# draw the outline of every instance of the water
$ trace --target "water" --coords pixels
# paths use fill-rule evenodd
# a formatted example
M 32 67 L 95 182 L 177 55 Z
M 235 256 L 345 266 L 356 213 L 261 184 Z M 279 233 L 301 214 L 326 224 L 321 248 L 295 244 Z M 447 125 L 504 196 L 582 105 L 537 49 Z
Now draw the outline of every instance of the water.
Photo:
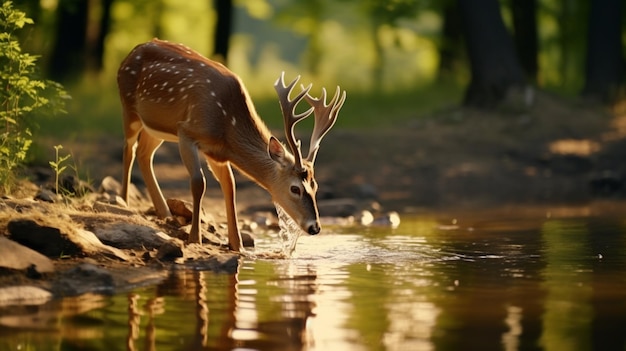
M 281 248 L 282 254 L 286 257 L 291 257 L 296 247 L 297 241 L 303 231 L 302 230 L 296 221 L 293 220 L 284 210 L 281 206 L 276 203 L 275 202 L 275 206 L 278 218 L 279 224 L 280 229 L 278 235 L 280 239 L 281 244 Z
M 626 222 L 618 217 L 558 216 L 541 213 L 495 213 L 452 215 L 441 214 L 405 217 L 398 229 L 331 228 L 316 236 L 301 236 L 291 259 L 242 259 L 238 272 L 233 275 L 201 271 L 175 271 L 165 282 L 112 296 L 90 295 L 53 301 L 44 305 L 0 309 L 0 350 L 446 350 L 626 350 Z M 275 234 L 259 239 L 258 251 L 274 250 L 281 243 Z

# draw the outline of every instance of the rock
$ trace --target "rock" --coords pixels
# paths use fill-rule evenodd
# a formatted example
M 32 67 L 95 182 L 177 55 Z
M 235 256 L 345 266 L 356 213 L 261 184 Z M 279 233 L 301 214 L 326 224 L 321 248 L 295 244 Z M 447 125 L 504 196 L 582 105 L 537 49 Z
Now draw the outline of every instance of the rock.
M 18 219 L 9 221 L 7 227 L 11 239 L 40 253 L 46 256 L 58 258 L 63 255 L 68 255 L 72 256 L 80 254 L 82 252 L 79 246 L 71 240 L 69 238 L 67 233 L 62 233 L 59 228 L 39 224 L 33 220 L 29 219 Z
M 0 288 L 0 307 L 5 306 L 28 305 L 41 305 L 52 299 L 52 293 L 41 288 L 25 285 L 27 286 L 13 286 Z
M 160 247 L 167 242 L 173 240 L 170 236 L 151 227 L 135 224 L 120 222 L 115 222 L 97 226 L 93 229 L 94 233 L 99 240 L 108 245 L 122 249 L 155 249 Z
M 93 210 L 97 212 L 104 212 L 116 214 L 121 215 L 125 215 L 130 216 L 136 214 L 135 212 L 125 207 L 125 204 L 122 208 L 118 205 L 100 202 L 95 202 L 93 205 Z M 120 196 L 111 197 L 112 200 L 118 198 L 121 200 Z M 122 202 L 123 204 L 123 199 Z
M 254 236 L 251 232 L 244 230 L 242 230 L 240 234 L 241 234 L 242 244 L 245 247 L 254 247 L 255 245 L 255 240 Z
M 239 256 L 235 254 L 220 254 L 213 257 L 214 266 L 213 267 L 214 270 L 220 270 L 229 272 L 237 269 L 239 262 Z
M 76 229 L 68 225 L 66 228 L 61 229 L 57 227 L 38 223 L 34 220 L 30 219 L 16 219 L 9 221 L 7 226 L 11 239 L 19 243 L 43 254 L 49 257 L 76 256 L 84 254 L 89 255 L 99 254 L 124 260 L 129 260 L 129 257 L 124 253 L 116 248 L 105 245 L 91 232 L 81 229 Z
M 236 272 L 238 267 L 240 258 L 238 254 L 228 253 L 217 253 L 219 254 L 214 254 L 209 257 L 205 259 L 199 259 L 191 261 L 187 261 L 186 266 L 194 269 L 203 270 L 209 270 L 217 272 L 223 272 L 232 273 Z
M 184 257 L 184 244 L 179 240 L 171 240 L 160 246 L 157 252 L 156 258 L 162 261 L 173 261 L 179 258 Z
M 114 196 L 121 195 L 122 189 L 122 184 L 114 178 L 110 176 L 108 176 L 103 179 L 99 188 L 99 191 Z M 129 187 L 128 192 L 129 201 L 143 202 L 147 200 L 132 182 Z
M 48 258 L 40 253 L 18 243 L 4 237 L 0 235 L 0 267 L 18 270 L 25 270 L 30 269 L 32 274 L 33 274 L 32 270 L 34 269 L 36 273 L 47 273 L 55 271 L 52 261 Z
M 340 199 L 324 200 L 318 202 L 318 208 L 320 216 L 327 217 L 348 217 L 353 215 L 358 211 L 358 206 L 355 200 L 347 198 Z
M 53 191 L 46 189 L 40 189 L 34 197 L 37 200 L 46 202 L 53 203 L 57 202 L 61 200 L 61 196 L 58 195 Z
M 114 292 L 115 288 L 115 282 L 111 273 L 105 269 L 101 268 L 89 263 L 83 263 L 63 273 L 61 277 L 55 281 L 53 289 L 55 293 L 64 296 L 71 296 L 83 294 L 87 292 L 106 293 L 110 294 Z
M 257 225 L 262 227 L 265 228 L 271 227 L 277 225 L 278 221 L 277 216 L 275 212 L 265 211 L 261 212 L 255 212 L 252 217 L 252 222 L 257 224 Z
M 83 196 L 88 193 L 92 193 L 96 191 L 90 184 L 80 179 L 74 175 L 68 174 L 63 174 L 59 180 L 60 186 L 64 191 L 70 194 L 74 194 L 76 196 Z
M 400 224 L 400 217 L 398 213 L 394 211 L 386 213 L 382 216 L 375 218 L 372 224 L 372 225 L 381 226 L 388 226 L 393 228 L 397 228 Z
M 185 218 L 188 223 L 192 220 L 193 206 L 191 202 L 183 200 L 172 198 L 165 200 L 173 216 L 179 216 Z M 214 219 L 209 215 L 201 208 L 200 214 L 200 218 L 201 222 L 206 223 L 213 223 Z

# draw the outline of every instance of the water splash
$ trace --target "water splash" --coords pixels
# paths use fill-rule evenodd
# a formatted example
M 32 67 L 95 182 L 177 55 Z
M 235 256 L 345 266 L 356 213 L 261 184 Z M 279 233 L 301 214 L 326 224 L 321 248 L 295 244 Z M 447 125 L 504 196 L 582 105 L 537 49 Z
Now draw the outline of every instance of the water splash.
M 303 232 L 299 225 L 285 212 L 286 211 L 275 202 L 275 206 L 277 211 L 280 229 L 278 234 L 281 241 L 282 247 L 281 245 L 282 252 L 286 257 L 290 257 L 294 251 L 299 237 Z

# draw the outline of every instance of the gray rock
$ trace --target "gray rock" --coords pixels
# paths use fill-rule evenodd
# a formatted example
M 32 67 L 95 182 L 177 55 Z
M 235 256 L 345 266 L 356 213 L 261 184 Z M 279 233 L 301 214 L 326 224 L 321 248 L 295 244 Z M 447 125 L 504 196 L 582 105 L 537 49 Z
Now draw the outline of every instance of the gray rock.
M 26 285 L 24 286 L 13 286 L 0 288 L 0 307 L 6 306 L 27 305 L 41 305 L 52 299 L 52 293 L 41 288 Z
M 0 236 L 0 267 L 18 270 L 34 269 L 38 273 L 48 273 L 54 271 L 54 266 L 51 260 L 38 252 L 2 236 Z
M 135 214 L 135 212 L 127 208 L 123 200 L 115 204 L 99 202 L 95 202 L 93 205 L 93 210 L 97 212 L 103 212 L 121 215 L 126 215 L 130 216 Z M 111 199 L 122 199 L 118 196 L 114 196 L 116 197 L 111 197 Z
M 99 191 L 113 196 L 117 195 L 121 195 L 122 188 L 122 184 L 114 178 L 110 176 L 106 176 L 102 181 L 100 186 Z M 129 201 L 143 202 L 147 200 L 143 195 L 137 188 L 134 184 L 131 183 L 128 190 Z
M 115 222 L 98 226 L 93 229 L 94 233 L 99 240 L 108 245 L 122 249 L 154 249 L 158 248 L 167 242 L 173 240 L 170 236 L 151 227 L 135 224 L 120 222 Z
M 46 202 L 53 203 L 57 202 L 61 200 L 61 196 L 58 195 L 53 191 L 46 189 L 40 189 L 34 197 L 35 200 L 43 201 Z
M 179 240 L 171 240 L 160 246 L 157 252 L 156 258 L 162 261 L 173 261 L 178 259 L 184 257 L 184 244 Z
M 66 296 L 71 296 L 83 294 L 87 292 L 104 293 L 109 294 L 115 292 L 115 281 L 113 275 L 105 269 L 88 263 L 83 263 L 63 273 L 61 277 L 55 281 L 53 289 L 57 295 Z
M 191 202 L 184 200 L 172 198 L 165 200 L 173 216 L 179 216 L 184 218 L 188 222 L 190 222 L 192 218 L 193 206 Z M 201 208 L 200 214 L 200 218 L 201 222 L 206 223 L 214 223 L 214 219 Z
M 318 208 L 320 216 L 327 217 L 347 217 L 352 216 L 357 212 L 358 208 L 358 204 L 354 199 L 346 198 L 338 199 L 323 200 L 318 202 Z
M 81 229 L 76 229 L 69 226 L 62 229 L 44 224 L 40 224 L 31 219 L 16 219 L 10 221 L 7 226 L 11 239 L 21 244 L 41 253 L 46 256 L 56 258 L 64 256 L 92 255 L 99 254 L 123 260 L 129 260 L 129 257 L 124 253 L 116 248 L 105 245 L 91 232 Z

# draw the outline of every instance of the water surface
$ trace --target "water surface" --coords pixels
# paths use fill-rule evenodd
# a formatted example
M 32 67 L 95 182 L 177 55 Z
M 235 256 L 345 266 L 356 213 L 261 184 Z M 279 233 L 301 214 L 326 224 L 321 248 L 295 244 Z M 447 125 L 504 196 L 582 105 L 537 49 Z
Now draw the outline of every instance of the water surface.
M 325 234 L 300 237 L 293 258 L 280 260 L 243 258 L 236 275 L 203 271 L 177 271 L 159 285 L 140 288 L 113 296 L 89 295 L 54 301 L 41 305 L 0 309 L 0 350 L 422 350 L 626 350 L 626 228 L 622 219 L 615 216 L 555 216 L 540 211 L 530 214 L 493 212 L 461 215 L 429 214 L 404 217 L 400 228 L 326 228 Z M 258 241 L 257 251 L 275 250 L 280 246 L 275 235 L 266 235 Z

